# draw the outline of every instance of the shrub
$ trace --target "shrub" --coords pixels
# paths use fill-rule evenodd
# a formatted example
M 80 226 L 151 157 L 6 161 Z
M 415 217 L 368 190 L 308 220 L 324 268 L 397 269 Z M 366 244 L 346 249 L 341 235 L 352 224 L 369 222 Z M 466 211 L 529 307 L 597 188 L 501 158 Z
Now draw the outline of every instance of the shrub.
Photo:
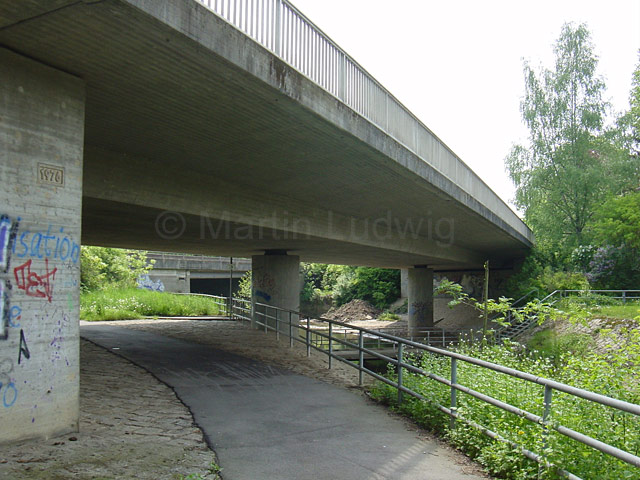
M 252 295 L 252 271 L 250 270 L 245 273 L 241 278 L 239 283 L 239 287 L 235 293 L 236 296 L 245 299 L 251 299 Z
M 587 277 L 592 284 L 599 288 L 606 289 L 632 289 L 637 288 L 640 283 L 640 257 L 637 251 L 624 245 L 616 247 L 608 245 L 600 248 L 594 253 L 593 258 L 589 265 L 589 269 Z
M 562 271 L 554 271 L 549 267 L 545 267 L 543 271 L 537 278 L 541 290 L 550 293 L 556 290 L 589 290 L 590 286 L 586 277 L 583 273 Z
M 139 276 L 149 272 L 152 268 L 152 262 L 147 263 L 146 252 L 140 251 L 88 246 L 81 246 L 81 287 L 83 291 L 91 291 L 103 288 L 126 288 L 135 286 Z

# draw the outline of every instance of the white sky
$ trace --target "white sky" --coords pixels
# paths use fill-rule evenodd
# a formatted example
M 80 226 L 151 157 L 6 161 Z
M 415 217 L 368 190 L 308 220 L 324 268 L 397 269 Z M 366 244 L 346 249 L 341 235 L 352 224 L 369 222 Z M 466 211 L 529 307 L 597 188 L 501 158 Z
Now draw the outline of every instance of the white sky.
M 637 64 L 640 47 L 640 0 L 511 0 L 507 1 L 491 0 L 291 0 L 294 5 L 379 81 L 456 153 L 505 201 L 510 202 L 514 196 L 514 188 L 505 171 L 504 160 L 513 144 L 526 141 L 527 131 L 521 121 L 519 107 L 524 90 L 523 57 L 534 66 L 552 67 L 554 58 L 552 48 L 564 22 L 587 23 L 599 60 L 599 72 L 606 80 L 608 97 L 616 111 L 627 110 L 633 70 Z

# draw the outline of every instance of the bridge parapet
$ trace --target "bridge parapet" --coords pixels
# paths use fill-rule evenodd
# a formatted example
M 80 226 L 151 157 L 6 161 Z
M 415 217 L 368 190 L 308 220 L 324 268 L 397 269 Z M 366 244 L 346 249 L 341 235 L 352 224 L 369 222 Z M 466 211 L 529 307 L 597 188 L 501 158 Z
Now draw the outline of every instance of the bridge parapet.
M 173 269 L 179 269 L 199 271 L 217 271 L 226 272 L 230 270 L 230 261 L 229 257 L 210 256 L 189 254 L 162 252 L 147 252 L 147 260 L 155 260 L 154 269 L 162 270 Z M 232 267 L 234 272 L 246 272 L 251 270 L 251 260 L 242 258 L 234 258 L 232 262 Z
M 317 26 L 287 0 L 196 0 L 277 56 L 425 161 L 512 227 L 526 239 L 533 241 L 532 233 L 507 204 L 498 197 L 484 181 L 405 106 Z

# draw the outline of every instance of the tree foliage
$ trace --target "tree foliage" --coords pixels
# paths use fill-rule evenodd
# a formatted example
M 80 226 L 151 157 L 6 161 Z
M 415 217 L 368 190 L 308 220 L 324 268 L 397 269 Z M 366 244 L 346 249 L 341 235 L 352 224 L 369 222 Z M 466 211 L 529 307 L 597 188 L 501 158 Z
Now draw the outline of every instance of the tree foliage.
M 146 252 L 140 251 L 88 246 L 83 246 L 81 250 L 81 288 L 86 291 L 100 290 L 106 287 L 116 287 L 120 288 L 135 287 L 138 277 L 152 269 L 152 263 L 147 262 Z
M 621 196 L 613 197 L 609 199 L 597 210 L 592 226 L 594 240 L 599 244 L 604 245 L 608 244 L 613 245 L 625 245 L 630 248 L 640 251 L 640 191 Z
M 526 62 L 524 67 L 525 81 L 525 95 L 521 105 L 522 118 L 529 130 L 529 146 L 515 145 L 506 161 L 509 173 L 516 186 L 516 203 L 525 212 L 525 219 L 535 232 L 540 244 L 556 246 L 566 243 L 571 247 L 582 243 L 585 228 L 592 217 L 596 206 L 623 181 L 617 164 L 629 162 L 613 140 L 613 135 L 605 132 L 604 125 L 608 105 L 603 99 L 605 83 L 595 70 L 598 64 L 586 25 L 565 24 L 553 50 L 556 58 L 554 70 L 541 69 L 538 73 Z
M 396 270 L 367 267 L 359 267 L 339 265 L 315 264 L 310 263 L 301 265 L 305 281 L 300 299 L 304 302 L 310 302 L 313 298 L 330 296 L 336 305 L 341 305 L 355 299 L 360 299 L 368 301 L 379 308 L 384 308 L 400 297 L 400 272 Z
M 629 111 L 622 115 L 618 121 L 618 126 L 623 140 L 631 156 L 638 160 L 640 159 L 640 60 L 632 75 L 632 87 L 629 100 L 630 106 Z M 640 176 L 640 166 L 637 161 L 636 166 L 635 174 L 636 181 Z

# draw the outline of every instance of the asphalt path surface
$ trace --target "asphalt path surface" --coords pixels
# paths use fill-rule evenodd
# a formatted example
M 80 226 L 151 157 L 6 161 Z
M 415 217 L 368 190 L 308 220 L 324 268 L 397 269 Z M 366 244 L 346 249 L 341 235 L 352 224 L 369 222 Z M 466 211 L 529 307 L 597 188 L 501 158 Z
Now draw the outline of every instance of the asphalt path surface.
M 484 478 L 471 473 L 472 469 L 454 460 L 454 456 L 437 442 L 422 438 L 403 421 L 390 415 L 383 407 L 374 404 L 359 394 L 273 366 L 207 346 L 152 333 L 113 326 L 95 324 L 81 327 L 81 336 L 118 354 L 146 369 L 173 389 L 181 400 L 190 410 L 218 457 L 224 480 L 283 479 L 408 479 L 468 480 Z

